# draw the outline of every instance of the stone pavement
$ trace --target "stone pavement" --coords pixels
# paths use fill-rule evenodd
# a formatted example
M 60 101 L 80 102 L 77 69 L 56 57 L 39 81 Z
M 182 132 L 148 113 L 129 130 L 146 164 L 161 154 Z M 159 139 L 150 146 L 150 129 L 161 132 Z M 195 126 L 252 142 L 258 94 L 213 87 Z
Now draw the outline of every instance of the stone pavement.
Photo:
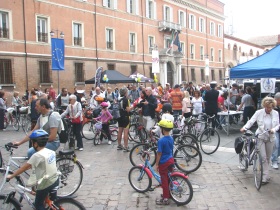
M 155 205 L 155 199 L 162 193 L 160 187 L 154 191 L 143 194 L 137 193 L 130 185 L 128 179 L 128 172 L 132 166 L 129 161 L 129 153 L 116 150 L 117 144 L 107 145 L 107 142 L 102 145 L 94 146 L 92 141 L 84 140 L 84 151 L 80 151 L 76 152 L 79 160 L 81 161 L 84 167 L 84 179 L 81 187 L 76 194 L 79 201 L 83 203 L 88 210 L 100 210 L 107 209 L 112 210 L 139 209 L 143 210 L 164 209 L 169 209 L 173 208 L 180 209 L 219 209 L 223 210 L 228 209 L 232 210 L 239 209 L 265 209 L 274 210 L 280 209 L 280 201 L 278 201 L 280 192 L 280 171 L 271 169 L 271 183 L 261 187 L 260 191 L 257 191 L 254 185 L 253 175 L 251 167 L 248 172 L 241 172 L 238 168 L 238 159 L 232 148 L 235 137 L 241 134 L 237 132 L 228 136 L 221 132 L 221 148 L 211 156 L 203 155 L 203 162 L 200 168 L 195 172 L 189 175 L 189 179 L 193 185 L 194 191 L 193 199 L 188 205 L 177 207 L 173 200 L 169 206 L 159 206 Z M 21 132 L 9 131 L 0 132 L 0 145 L 22 138 L 25 133 Z M 17 155 L 24 155 L 28 145 L 23 145 L 16 151 Z M 153 185 L 157 181 L 153 178 Z M 25 206 L 24 210 L 31 209 Z M 134 146 L 131 142 L 129 146 Z

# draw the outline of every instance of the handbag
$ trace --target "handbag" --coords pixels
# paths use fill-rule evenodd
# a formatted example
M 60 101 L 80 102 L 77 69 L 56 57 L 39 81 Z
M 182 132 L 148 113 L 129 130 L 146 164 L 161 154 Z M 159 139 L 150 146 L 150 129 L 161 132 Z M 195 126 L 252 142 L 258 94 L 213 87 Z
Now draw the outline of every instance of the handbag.
M 80 124 L 81 122 L 80 116 L 76 118 L 72 118 L 71 122 L 74 124 Z M 73 105 L 71 105 L 72 112 L 72 116 L 74 116 Z M 78 110 L 78 107 L 77 108 Z

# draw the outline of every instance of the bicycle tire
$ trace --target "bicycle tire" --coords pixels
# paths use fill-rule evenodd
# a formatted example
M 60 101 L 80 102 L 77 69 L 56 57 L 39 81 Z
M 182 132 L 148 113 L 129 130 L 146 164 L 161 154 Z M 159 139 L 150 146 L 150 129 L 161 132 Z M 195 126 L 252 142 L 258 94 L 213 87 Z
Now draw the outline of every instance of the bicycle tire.
M 141 140 L 139 134 L 138 136 L 138 131 L 136 125 L 137 124 L 132 124 L 129 126 L 129 130 L 128 135 L 130 140 L 135 142 L 136 143 L 141 143 Z
M 85 139 L 89 140 L 93 140 L 94 136 L 95 136 L 94 133 L 95 130 L 93 125 L 92 121 L 90 121 L 86 122 L 84 125 L 83 123 L 82 131 L 82 135 Z
M 18 118 L 13 116 L 12 114 L 12 119 L 13 117 L 12 121 L 13 119 L 12 124 L 12 126 L 15 131 L 19 131 L 20 127 L 20 124 Z
M 215 153 L 217 150 L 220 144 L 220 136 L 218 132 L 213 128 L 206 128 L 202 133 L 199 140 L 200 142 L 200 148 L 204 153 L 209 155 Z
M 248 169 L 248 165 L 247 154 L 242 150 L 240 154 L 239 155 L 239 167 L 242 171 L 246 171 Z
M 99 144 L 97 143 L 99 143 L 101 134 L 99 133 L 95 133 L 93 140 L 93 142 L 95 146 Z
M 189 203 L 192 199 L 193 195 L 193 190 L 192 185 L 188 179 L 183 174 L 181 175 L 172 173 L 170 177 L 169 187 L 169 191 L 172 199 L 177 205 L 185 205 Z
M 8 120 L 7 117 L 4 117 L 4 127 L 2 128 L 6 129 L 9 123 L 8 124 Z
M 175 152 L 174 155 L 174 161 L 177 168 L 182 171 L 186 173 L 190 173 L 195 171 L 198 170 L 201 165 L 202 161 L 202 156 L 200 151 L 195 147 L 191 145 L 183 145 L 179 147 L 178 147 Z
M 31 119 L 29 115 L 25 116 L 27 117 L 22 118 L 22 128 L 25 133 L 28 134 L 31 129 Z
M 21 206 L 17 200 L 16 198 L 12 197 L 10 198 L 8 202 L 6 202 L 6 199 L 7 195 L 0 195 L 0 201 L 1 205 L 0 209 L 3 210 L 21 210 Z
M 181 141 L 182 141 L 184 145 L 191 145 L 197 148 L 198 150 L 199 148 L 199 146 L 197 138 L 195 135 L 188 134 L 184 134 L 186 135 L 181 136 Z
M 55 208 L 56 209 L 67 209 L 65 210 L 69 209 L 70 210 L 70 209 L 81 210 L 86 210 L 86 209 L 83 205 L 83 204 L 76 200 L 72 198 L 58 198 L 58 199 L 54 201 L 53 205 Z M 50 207 L 49 209 L 51 209 Z
M 260 153 L 259 152 L 255 152 L 253 158 L 253 165 L 254 179 L 255 185 L 257 190 L 260 190 L 262 184 L 263 172 L 263 166 L 262 157 Z M 258 177 L 258 172 L 260 173 Z
M 150 189 L 152 184 L 152 180 L 149 176 L 147 172 L 140 166 L 135 166 L 131 168 L 128 175 L 129 182 L 133 189 L 140 193 L 142 193 L 146 192 Z
M 72 157 L 60 157 L 62 158 L 58 158 L 56 162 L 58 170 L 62 173 L 61 177 L 60 178 L 60 184 L 58 189 L 57 194 L 60 197 L 64 197 L 72 195 L 80 188 L 83 178 L 83 172 L 81 164 L 79 161 L 75 161 Z
M 148 135 L 145 129 L 144 128 L 140 130 L 139 131 L 139 135 L 142 143 L 143 142 L 148 138 Z
M 141 143 L 136 145 L 130 150 L 129 159 L 130 161 L 133 166 L 136 166 L 140 164 L 144 164 L 145 163 L 146 155 L 143 156 L 143 151 L 148 151 L 150 155 L 150 160 L 149 160 L 151 165 L 152 165 L 153 167 L 156 162 L 156 149 L 155 147 L 151 147 L 150 144 L 146 143 Z
M 112 143 L 113 142 L 117 142 L 116 141 L 118 137 L 118 130 L 111 130 L 113 131 L 110 130 L 111 138 Z

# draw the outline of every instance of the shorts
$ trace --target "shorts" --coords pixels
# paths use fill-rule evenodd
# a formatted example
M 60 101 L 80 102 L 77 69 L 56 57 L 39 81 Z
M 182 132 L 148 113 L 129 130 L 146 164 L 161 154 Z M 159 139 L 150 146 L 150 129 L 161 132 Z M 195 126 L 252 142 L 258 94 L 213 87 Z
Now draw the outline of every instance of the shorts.
M 117 119 L 118 123 L 118 126 L 124 128 L 128 128 L 129 126 L 129 116 L 121 116 L 121 117 Z

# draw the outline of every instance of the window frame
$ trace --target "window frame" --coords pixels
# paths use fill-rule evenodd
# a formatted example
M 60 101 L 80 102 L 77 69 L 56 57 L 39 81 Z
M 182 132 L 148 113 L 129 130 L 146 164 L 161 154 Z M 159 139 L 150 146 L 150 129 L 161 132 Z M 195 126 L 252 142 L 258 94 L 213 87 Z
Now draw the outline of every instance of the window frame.
M 183 10 L 178 10 L 178 22 L 182 27 L 186 27 L 186 12 L 182 11 Z M 183 17 L 181 17 L 182 14 Z
M 0 36 L 0 39 L 11 39 L 9 40 L 13 39 L 12 34 L 12 29 L 13 31 L 12 24 L 12 18 L 11 11 L 0 9 L 0 14 L 3 14 L 5 13 L 6 15 L 6 32 L 7 36 L 5 38 L 3 34 L 3 36 Z M 0 20 L 0 28 L 4 27 L 3 26 L 2 15 L 1 15 Z M 1 34 L 1 30 L 0 32 Z
M 155 37 L 150 35 L 148 35 L 148 44 L 149 54 L 152 54 L 152 50 L 154 49 L 155 43 Z M 153 43 L 151 46 L 150 43 L 151 45 L 150 40 L 151 42 L 150 38 L 152 38 Z
M 84 47 L 84 28 L 83 23 L 75 21 L 73 21 L 72 24 L 72 37 L 73 37 L 72 41 L 72 45 L 76 47 Z M 76 31 L 75 30 L 75 25 L 80 26 L 80 29 L 78 30 L 78 34 L 81 34 L 81 36 L 75 37 Z M 75 44 L 75 39 L 76 38 L 77 41 L 76 42 L 78 42 L 78 44 Z
M 196 16 L 193 14 L 189 14 L 189 29 L 194 30 L 196 30 Z
M 105 28 L 106 42 L 106 49 L 109 50 L 114 50 L 115 48 L 114 44 L 116 43 L 114 41 L 115 39 L 114 33 L 115 35 L 114 30 L 113 28 Z M 108 37 L 108 33 L 109 31 L 109 35 Z M 108 38 L 109 36 L 109 40 Z
M 194 60 L 195 60 L 195 44 L 192 44 L 191 42 L 190 47 L 190 58 Z
M 218 51 L 219 60 L 217 61 L 222 62 L 222 50 L 220 48 Z
M 36 42 L 45 43 L 50 43 L 50 33 L 49 35 L 50 27 L 50 17 L 48 16 L 40 15 L 36 15 Z M 44 33 L 46 37 L 47 41 L 40 41 L 39 38 L 38 24 L 38 20 L 44 20 L 46 21 L 45 26 L 45 28 L 46 32 Z
M 200 45 L 200 60 L 204 60 L 204 54 L 205 56 L 204 47 L 203 45 Z
M 52 74 L 50 66 L 50 61 L 48 60 L 38 60 L 39 70 L 40 83 L 52 83 Z M 41 69 L 41 64 L 45 64 L 46 65 L 45 68 L 47 65 L 47 69 Z M 42 72 L 42 71 L 46 71 L 47 72 Z
M 129 32 L 129 52 L 132 53 L 136 53 L 137 51 L 137 36 L 135 32 Z M 130 45 L 133 44 L 131 41 L 132 37 L 132 36 L 130 35 L 134 35 L 134 41 L 134 45 Z
M 220 24 L 218 24 L 218 36 L 219 38 L 223 38 L 223 26 Z
M 164 21 L 171 22 L 173 21 L 173 12 L 172 7 L 171 7 L 167 5 L 163 5 L 163 9 L 164 9 L 163 13 L 163 17 Z M 169 9 L 169 12 L 166 10 Z
M 85 77 L 84 67 L 84 63 L 82 62 L 74 62 L 75 83 L 80 83 L 85 82 L 85 78 L 84 75 Z M 80 75 L 82 76 L 79 76 Z
M 215 22 L 211 21 L 210 22 L 210 35 L 215 36 Z
M 210 48 L 210 61 L 213 62 L 214 62 L 215 56 L 215 52 L 214 48 Z
M 204 33 L 205 33 L 206 29 L 205 31 L 206 27 L 206 24 L 204 23 L 206 23 L 204 18 L 200 17 L 199 18 L 199 32 Z M 203 21 L 203 24 L 200 22 Z
M 0 84 L 6 84 L 4 85 L 14 84 L 13 69 L 13 64 L 12 59 L 2 59 L 1 57 L 0 61 L 0 76 L 1 74 L 0 80 Z M 1 72 L 3 72 L 3 74 L 2 76 Z M 1 71 L 2 68 L 3 71 Z M 8 75 L 8 76 L 5 75 L 9 74 Z

